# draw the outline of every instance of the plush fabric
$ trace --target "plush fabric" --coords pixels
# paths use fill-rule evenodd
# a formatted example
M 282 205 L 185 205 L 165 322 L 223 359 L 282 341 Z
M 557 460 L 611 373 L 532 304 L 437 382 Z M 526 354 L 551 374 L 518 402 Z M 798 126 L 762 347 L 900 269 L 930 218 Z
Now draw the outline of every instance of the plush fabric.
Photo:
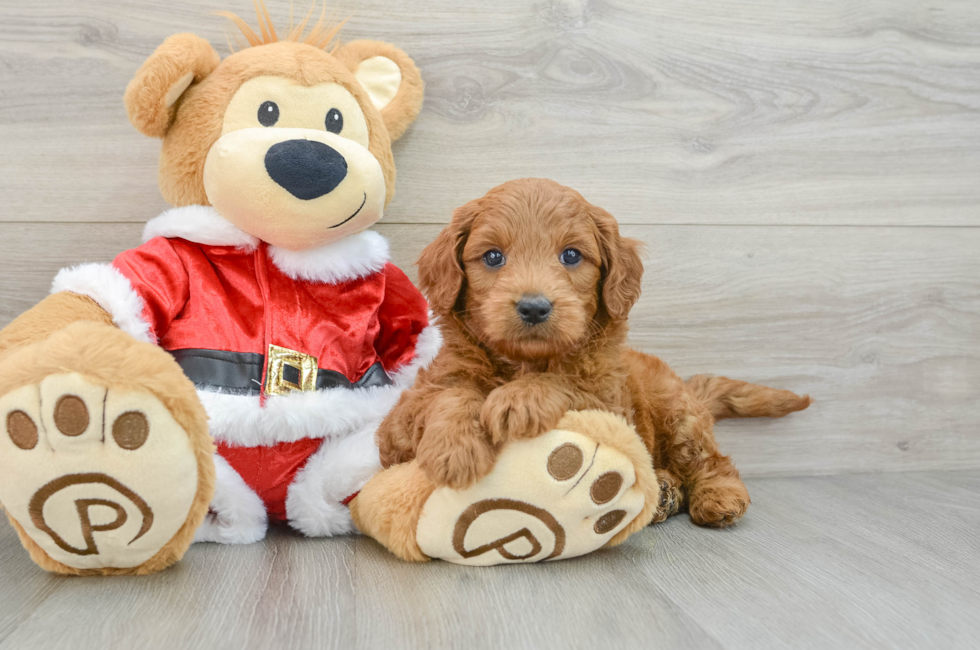
M 387 128 L 391 142 L 399 139 L 415 119 L 421 110 L 423 101 L 424 85 L 420 72 L 412 60 L 400 49 L 388 43 L 373 41 L 353 41 L 336 50 L 335 56 L 344 63 L 360 78 L 371 73 L 361 68 L 362 64 L 376 57 L 382 57 L 395 63 L 400 71 L 401 83 L 396 94 L 381 109 L 381 115 Z
M 394 194 L 395 170 L 390 148 L 390 139 L 381 115 L 352 73 L 331 54 L 309 45 L 292 42 L 279 42 L 245 49 L 225 58 L 210 76 L 190 86 L 176 106 L 176 114 L 164 137 L 159 182 L 164 198 L 175 206 L 210 203 L 204 188 L 203 173 L 208 151 L 221 135 L 225 109 L 240 86 L 250 79 L 261 76 L 284 76 L 301 84 L 338 83 L 354 96 L 363 111 L 369 134 L 369 149 L 381 166 L 385 182 L 387 203 Z
M 16 318 L 0 331 L 0 359 L 4 353 L 35 342 L 41 341 L 70 324 L 77 322 L 91 322 L 109 325 L 113 322 L 112 317 L 94 300 L 87 296 L 64 292 L 48 296 L 40 303 Z
M 471 487 L 459 490 L 433 484 L 414 461 L 388 468 L 370 480 L 350 506 L 359 530 L 373 537 L 403 560 L 420 561 L 431 558 L 478 566 L 566 559 L 619 543 L 652 521 L 661 499 L 660 487 L 648 453 L 635 431 L 623 418 L 599 411 L 567 412 L 556 429 L 535 438 L 511 442 L 501 451 L 491 472 Z
M 318 536 L 348 534 L 356 531 L 352 521 L 349 507 L 345 504 L 381 467 L 374 438 L 376 426 L 370 425 L 347 437 L 325 440 L 318 452 L 311 457 L 290 485 L 285 503 L 286 517 L 292 527 L 308 536 Z
M 50 296 L 0 332 L 0 497 L 27 550 L 39 565 L 55 572 L 81 574 L 152 573 L 178 560 L 192 540 L 246 544 L 263 538 L 270 520 L 283 520 L 307 535 L 343 534 L 354 530 L 346 504 L 380 465 L 374 433 L 384 415 L 436 354 L 442 339 L 430 324 L 427 303 L 405 274 L 389 262 L 387 241 L 366 229 L 379 219 L 394 193 L 395 174 L 389 125 L 399 136 L 419 112 L 422 80 L 408 56 L 388 44 L 361 42 L 354 58 L 338 58 L 334 40 L 341 26 L 305 20 L 280 38 L 262 2 L 258 2 L 259 34 L 233 15 L 248 44 L 222 61 L 206 41 L 189 33 L 169 37 L 137 71 L 123 98 L 130 120 L 142 134 L 163 139 L 158 180 L 163 197 L 174 207 L 146 225 L 143 244 L 106 264 L 84 264 L 58 273 Z
M 350 503 L 351 516 L 359 531 L 372 537 L 401 559 L 408 561 L 425 561 L 429 559 L 421 550 L 416 539 L 418 521 L 423 507 L 436 487 L 425 475 L 414 461 L 393 466 L 375 475 Z
M 160 45 L 129 84 L 125 92 L 124 101 L 131 122 L 144 135 L 160 138 L 164 136 L 171 123 L 177 100 L 191 83 L 199 82 L 213 71 L 219 64 L 221 58 L 206 40 L 195 35 L 186 33 L 171 36 Z
M 182 431 L 196 467 L 191 488 L 192 502 L 178 531 L 150 558 L 136 566 L 88 568 L 69 566 L 50 557 L 27 533 L 21 523 L 8 515 L 35 562 L 51 571 L 75 574 L 143 574 L 156 572 L 179 560 L 193 539 L 194 533 L 206 514 L 214 488 L 214 467 L 211 457 L 213 446 L 207 430 L 207 417 L 196 396 L 193 387 L 170 356 L 155 346 L 137 341 L 123 332 L 109 325 L 90 322 L 74 322 L 41 341 L 15 349 L 3 357 L 3 371 L 0 375 L 0 408 L 4 420 L 11 409 L 30 409 L 30 399 L 12 399 L 18 389 L 30 388 L 53 376 L 77 372 L 87 385 L 97 387 L 111 394 L 146 393 L 163 406 Z M 30 496 L 18 494 L 23 487 L 5 475 L 0 490 L 5 501 Z M 81 458 L 87 471 L 99 471 L 98 458 L 83 454 Z M 150 504 L 167 496 L 153 493 L 144 497 Z M 45 311 L 59 307 L 56 300 L 38 306 Z M 137 399 L 133 404 L 134 408 L 150 408 Z M 25 457 L 17 461 L 22 466 L 30 461 Z M 8 450 L 0 452 L 7 456 Z
M 265 536 L 268 524 L 268 518 L 265 505 L 256 493 L 248 486 L 237 472 L 218 454 L 213 455 L 215 471 L 215 491 L 212 501 L 214 505 L 195 533 L 193 542 L 214 542 L 226 544 L 247 544 L 261 540 Z
M 223 217 L 212 206 L 202 205 L 189 205 L 168 210 L 149 220 L 144 228 L 141 241 L 145 243 L 156 237 L 172 239 L 183 239 L 196 243 L 211 246 L 230 246 L 246 252 L 253 252 L 261 244 L 259 239 L 243 231 Z
M 52 283 L 51 294 L 66 292 L 91 298 L 107 313 L 112 317 L 112 323 L 141 342 L 155 343 L 158 339 L 143 316 L 145 305 L 143 299 L 134 291 L 128 279 L 115 268 L 108 264 L 88 263 L 60 270 Z

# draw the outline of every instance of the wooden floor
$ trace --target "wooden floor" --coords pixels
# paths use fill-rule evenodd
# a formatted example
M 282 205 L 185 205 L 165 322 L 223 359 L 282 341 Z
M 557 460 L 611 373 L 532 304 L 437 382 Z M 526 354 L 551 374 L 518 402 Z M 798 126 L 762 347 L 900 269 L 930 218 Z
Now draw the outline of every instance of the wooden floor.
M 63 578 L 42 573 L 25 556 L 8 526 L 0 530 L 0 650 L 107 648 L 173 649 L 364 648 L 657 648 L 745 648 L 976 648 L 980 632 L 980 478 L 976 472 L 926 472 L 901 474 L 757 479 L 748 481 L 754 504 L 740 525 L 725 531 L 702 530 L 680 516 L 635 535 L 625 545 L 582 558 L 543 565 L 467 568 L 445 563 L 414 565 L 399 562 L 367 538 L 304 539 L 279 531 L 262 543 L 244 547 L 194 546 L 182 563 L 160 575 L 144 578 Z
M 618 550 L 546 566 L 467 570 L 444 564 L 400 565 L 367 539 L 307 540 L 283 533 L 248 548 L 194 547 L 184 562 L 162 575 L 144 579 L 72 580 L 49 576 L 32 566 L 7 525 L 0 523 L 0 648 L 503 647 L 723 648 L 980 647 L 980 174 L 980 4 L 975 0 L 724 0 L 697 3 L 635 0 L 336 0 L 336 16 L 351 16 L 343 37 L 389 39 L 415 58 L 426 82 L 426 102 L 418 121 L 396 145 L 397 193 L 378 229 L 391 239 L 395 261 L 414 277 L 413 261 L 458 205 L 513 177 L 545 175 L 572 186 L 609 211 L 647 247 L 644 294 L 632 315 L 632 344 L 661 356 L 683 375 L 708 371 L 789 388 L 814 396 L 814 407 L 782 421 L 723 423 L 717 438 L 748 478 L 755 505 L 736 530 L 703 531 L 678 518 L 637 536 Z M 139 243 L 143 223 L 166 207 L 155 185 L 159 143 L 142 137 L 128 124 L 121 100 L 128 79 L 165 36 L 194 30 L 225 53 L 227 24 L 212 11 L 251 12 L 250 0 L 0 0 L 0 327 L 42 298 L 59 267 L 103 260 Z M 290 0 L 265 0 L 274 18 L 288 23 Z

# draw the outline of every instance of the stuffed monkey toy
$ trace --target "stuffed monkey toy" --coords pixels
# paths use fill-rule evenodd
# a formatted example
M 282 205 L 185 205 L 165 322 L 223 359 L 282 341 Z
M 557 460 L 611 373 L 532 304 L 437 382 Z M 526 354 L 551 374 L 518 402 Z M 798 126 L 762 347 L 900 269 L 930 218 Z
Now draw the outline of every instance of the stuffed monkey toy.
M 383 42 L 359 41 L 331 47 L 337 29 L 324 29 L 322 19 L 305 35 L 307 20 L 280 38 L 266 14 L 259 13 L 260 35 L 235 16 L 249 44 L 223 60 L 205 40 L 189 33 L 169 37 L 141 67 L 124 94 L 130 120 L 142 134 L 163 139 L 158 178 L 163 197 L 175 207 L 146 223 L 142 246 L 121 253 L 111 264 L 84 264 L 58 273 L 50 296 L 0 331 L 0 501 L 32 558 L 45 569 L 68 574 L 148 574 L 178 561 L 193 540 L 246 544 L 263 538 L 270 520 L 284 522 L 306 535 L 323 536 L 354 531 L 347 503 L 380 467 L 374 433 L 380 420 L 439 348 L 439 334 L 429 323 L 425 299 L 390 260 L 387 241 L 370 229 L 393 196 L 395 176 L 391 142 L 401 136 L 422 108 L 422 79 L 406 53 Z

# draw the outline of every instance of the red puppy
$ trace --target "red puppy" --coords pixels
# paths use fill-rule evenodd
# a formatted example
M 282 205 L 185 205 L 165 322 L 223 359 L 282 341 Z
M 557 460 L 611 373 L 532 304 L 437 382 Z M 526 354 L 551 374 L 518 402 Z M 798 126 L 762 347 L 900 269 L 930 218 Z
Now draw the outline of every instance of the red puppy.
M 467 487 L 491 471 L 497 448 L 507 440 L 535 436 L 553 428 L 567 409 L 603 409 L 626 416 L 642 437 L 665 484 L 665 493 L 682 497 L 695 524 L 724 527 L 742 517 L 751 499 L 734 466 L 718 449 L 712 433 L 713 421 L 727 417 L 781 416 L 808 407 L 810 400 L 792 393 L 720 377 L 697 376 L 685 383 L 661 359 L 626 348 L 627 315 L 639 296 L 643 266 L 638 254 L 639 242 L 620 236 L 616 219 L 569 188 L 548 180 L 523 179 L 508 182 L 456 210 L 451 222 L 423 252 L 419 264 L 419 283 L 440 319 L 446 344 L 434 362 L 404 395 L 377 432 L 384 466 L 416 459 L 432 482 L 457 488 Z

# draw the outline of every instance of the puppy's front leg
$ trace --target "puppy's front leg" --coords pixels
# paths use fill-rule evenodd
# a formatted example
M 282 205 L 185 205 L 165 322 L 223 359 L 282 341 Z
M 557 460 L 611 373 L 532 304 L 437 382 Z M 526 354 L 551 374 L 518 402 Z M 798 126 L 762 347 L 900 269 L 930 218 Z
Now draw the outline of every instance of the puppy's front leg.
M 480 421 L 494 445 L 504 440 L 535 437 L 554 428 L 567 410 L 587 409 L 591 408 L 600 409 L 607 408 L 600 399 L 579 390 L 567 379 L 543 373 L 530 373 L 492 390 L 480 410 Z
M 416 452 L 416 459 L 428 478 L 437 485 L 446 485 L 455 489 L 465 489 L 488 474 L 494 465 L 495 451 L 486 433 L 479 423 L 480 409 L 485 397 L 477 391 L 464 388 L 452 388 L 440 392 L 431 401 L 425 413 L 424 430 Z

